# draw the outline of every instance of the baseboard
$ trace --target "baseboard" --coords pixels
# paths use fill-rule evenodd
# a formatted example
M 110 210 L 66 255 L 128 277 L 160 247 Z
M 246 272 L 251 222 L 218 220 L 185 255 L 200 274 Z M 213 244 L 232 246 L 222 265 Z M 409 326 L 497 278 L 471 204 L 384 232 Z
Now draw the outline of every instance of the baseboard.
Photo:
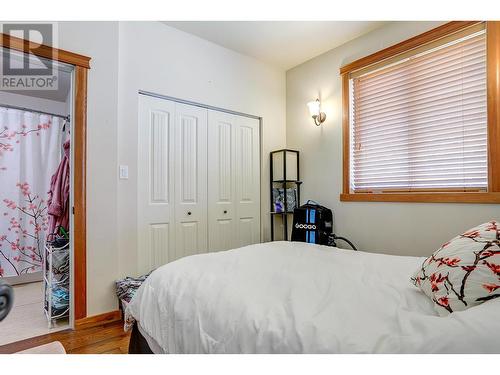
M 83 318 L 75 321 L 75 330 L 81 329 L 83 328 L 87 328 L 103 324 L 118 321 L 122 319 L 122 315 L 120 310 L 116 310 L 101 314 Z

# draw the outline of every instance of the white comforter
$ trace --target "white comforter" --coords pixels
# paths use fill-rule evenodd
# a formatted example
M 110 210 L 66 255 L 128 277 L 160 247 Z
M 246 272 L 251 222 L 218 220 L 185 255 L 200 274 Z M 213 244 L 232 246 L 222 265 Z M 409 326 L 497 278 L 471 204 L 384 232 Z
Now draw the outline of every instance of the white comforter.
M 467 310 L 439 318 L 429 299 L 410 283 L 409 278 L 423 259 L 415 257 L 403 257 L 351 251 L 297 242 L 275 242 L 244 247 L 229 251 L 187 257 L 165 265 L 153 272 L 138 291 L 127 310 L 139 323 L 143 331 L 154 340 L 165 353 L 435 353 L 500 353 L 500 300 L 493 300 Z

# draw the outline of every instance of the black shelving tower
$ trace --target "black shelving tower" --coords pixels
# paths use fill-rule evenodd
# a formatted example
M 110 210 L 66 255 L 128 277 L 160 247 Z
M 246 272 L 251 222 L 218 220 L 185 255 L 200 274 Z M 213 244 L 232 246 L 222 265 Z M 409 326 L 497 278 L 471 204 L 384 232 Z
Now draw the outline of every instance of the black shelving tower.
M 300 188 L 303 181 L 300 181 L 299 156 L 299 151 L 288 149 L 281 149 L 270 152 L 270 204 L 271 226 L 271 240 L 274 241 L 275 237 L 275 220 L 277 217 L 281 217 L 283 222 L 283 239 L 288 240 L 288 223 L 289 215 L 293 215 L 293 210 L 289 210 L 287 206 L 287 189 L 291 185 L 295 185 L 297 194 L 296 199 L 296 206 L 300 206 Z M 283 212 L 275 212 L 274 208 L 273 191 L 274 187 L 282 187 L 284 192 L 284 208 Z M 295 164 L 296 171 L 295 175 L 296 179 L 287 179 L 287 153 L 292 153 L 296 154 L 296 166 Z M 283 170 L 281 175 L 282 179 L 275 179 L 274 174 L 274 156 L 279 153 L 282 153 L 282 160 Z

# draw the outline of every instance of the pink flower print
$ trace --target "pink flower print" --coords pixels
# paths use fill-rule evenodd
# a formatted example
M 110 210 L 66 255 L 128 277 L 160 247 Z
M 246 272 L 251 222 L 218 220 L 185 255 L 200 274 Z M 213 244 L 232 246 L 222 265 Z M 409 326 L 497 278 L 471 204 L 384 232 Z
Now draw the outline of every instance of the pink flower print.
M 467 266 L 463 266 L 461 267 L 464 271 L 468 272 L 472 272 L 476 267 L 477 266 L 471 265 Z
M 440 298 L 439 297 L 438 301 L 441 305 L 446 306 L 450 305 L 449 304 L 449 300 L 447 296 L 445 296 Z
M 482 257 L 487 258 L 485 257 L 490 257 L 494 255 L 500 254 L 500 250 L 486 250 L 481 253 Z
M 438 267 L 444 264 L 451 267 L 455 266 L 462 260 L 459 258 L 450 258 L 446 257 L 448 258 L 439 259 L 438 266 Z
M 496 222 L 492 221 L 494 222 L 490 222 L 488 226 L 485 230 L 486 231 L 497 231 L 497 227 Z
M 432 292 L 435 292 L 439 290 L 439 284 L 445 281 L 446 279 L 446 277 L 442 276 L 440 272 L 439 274 L 434 273 L 430 276 L 431 288 Z
M 491 293 L 497 289 L 500 288 L 500 285 L 498 285 L 491 283 L 487 283 L 482 285 L 484 289 L 485 289 L 490 293 Z
M 490 263 L 486 261 L 482 262 L 489 267 L 488 268 L 498 276 L 500 276 L 500 265 L 492 263 Z
M 477 230 L 472 230 L 474 231 L 465 232 L 462 236 L 471 238 L 475 238 L 479 236 L 480 234 L 481 233 Z
M 8 199 L 4 199 L 3 201 L 7 206 L 9 208 L 13 210 L 15 210 L 17 207 L 16 203 L 13 201 Z
M 449 241 L 445 242 L 444 244 L 442 244 L 441 248 L 444 248 L 449 245 L 451 241 Z
M 22 183 L 15 184 L 21 189 L 22 194 L 27 197 L 31 193 L 29 184 L 26 182 Z

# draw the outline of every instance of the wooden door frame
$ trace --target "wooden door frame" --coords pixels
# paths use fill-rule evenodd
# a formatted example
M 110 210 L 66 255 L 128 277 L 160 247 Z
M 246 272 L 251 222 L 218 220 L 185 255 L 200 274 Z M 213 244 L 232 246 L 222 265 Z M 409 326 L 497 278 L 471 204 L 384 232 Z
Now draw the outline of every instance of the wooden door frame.
M 73 212 L 74 216 L 73 261 L 74 277 L 73 282 L 74 304 L 73 316 L 76 323 L 87 316 L 86 249 L 86 129 L 87 95 L 87 77 L 90 66 L 90 57 L 85 56 L 44 45 L 39 45 L 30 41 L 5 34 L 0 34 L 2 47 L 68 64 L 74 66 L 73 105 L 73 129 L 74 133 L 73 150 L 74 156 L 73 187 L 74 205 Z

